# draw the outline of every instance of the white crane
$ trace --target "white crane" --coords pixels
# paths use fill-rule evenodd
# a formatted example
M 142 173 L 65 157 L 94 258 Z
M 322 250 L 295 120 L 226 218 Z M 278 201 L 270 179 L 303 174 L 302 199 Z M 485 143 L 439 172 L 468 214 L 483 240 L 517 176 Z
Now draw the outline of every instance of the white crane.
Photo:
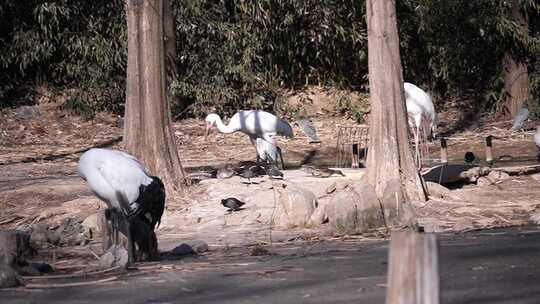
M 206 139 L 211 129 L 215 127 L 222 133 L 231 133 L 239 131 L 249 136 L 251 143 L 256 147 L 258 158 L 268 162 L 276 163 L 281 150 L 276 144 L 275 136 L 280 135 L 288 137 L 293 137 L 293 131 L 290 125 L 285 121 L 268 112 L 257 110 L 244 110 L 238 112 L 232 116 L 228 125 L 225 125 L 217 114 L 213 113 L 208 115 L 205 119 L 206 123 L 205 138 Z
M 108 208 L 105 213 L 107 220 L 111 221 L 115 236 L 120 231 L 128 237 L 128 242 L 132 249 L 130 253 L 134 253 L 134 245 L 138 244 L 141 254 L 152 254 L 153 246 L 158 246 L 153 230 L 160 221 L 164 210 L 165 200 L 165 192 L 163 182 L 157 177 L 148 175 L 139 161 L 132 155 L 119 151 L 104 149 L 90 149 L 81 156 L 78 165 L 78 172 L 81 177 L 86 180 L 90 188 L 98 198 L 105 202 Z M 114 246 L 119 245 L 114 237 Z M 147 234 L 150 238 L 144 238 L 143 234 Z M 130 254 L 130 263 L 134 259 Z M 143 240 L 151 242 L 146 244 Z M 136 226 L 131 224 L 136 222 Z
M 404 85 L 404 90 L 409 124 L 412 129 L 415 142 L 416 158 L 418 166 L 421 167 L 420 147 L 419 149 L 421 132 L 422 132 L 423 140 L 425 142 L 427 138 L 426 129 L 432 137 L 436 137 L 436 131 L 438 122 L 438 118 L 432 101 L 429 95 L 421 89 L 413 84 L 405 82 Z

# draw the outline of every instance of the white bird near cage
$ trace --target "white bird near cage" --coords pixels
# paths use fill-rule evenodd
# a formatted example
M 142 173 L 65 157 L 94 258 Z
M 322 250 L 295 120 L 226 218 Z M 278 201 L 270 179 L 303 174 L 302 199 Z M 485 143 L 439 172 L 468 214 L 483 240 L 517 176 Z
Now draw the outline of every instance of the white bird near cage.
M 205 139 L 206 139 L 211 129 L 215 127 L 222 133 L 233 133 L 239 131 L 249 136 L 251 143 L 256 147 L 258 158 L 267 162 L 276 163 L 280 154 L 280 150 L 276 143 L 275 136 L 280 135 L 292 138 L 293 134 L 292 127 L 286 121 L 281 119 L 270 113 L 259 110 L 243 110 L 234 114 L 227 125 L 223 123 L 219 115 L 213 113 L 208 115 L 205 119 L 206 124 Z
M 423 143 L 427 140 L 427 131 L 433 137 L 435 137 L 438 123 L 438 118 L 431 97 L 423 90 L 413 84 L 405 82 L 404 85 L 404 90 L 409 124 L 412 129 L 415 142 L 416 159 L 419 167 L 421 166 L 420 141 L 421 143 L 420 136 L 422 134 Z M 427 146 L 425 152 L 427 155 Z

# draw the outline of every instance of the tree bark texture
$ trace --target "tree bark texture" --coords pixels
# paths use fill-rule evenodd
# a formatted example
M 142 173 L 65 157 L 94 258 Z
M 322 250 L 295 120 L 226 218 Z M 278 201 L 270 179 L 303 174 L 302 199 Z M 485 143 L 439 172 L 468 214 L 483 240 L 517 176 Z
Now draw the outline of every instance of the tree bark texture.
M 521 108 L 527 103 L 529 96 L 529 79 L 528 75 L 527 64 L 521 60 L 515 55 L 508 51 L 503 58 L 504 77 L 505 85 L 505 104 L 502 110 L 503 111 L 502 116 L 508 118 L 514 118 Z M 521 0 L 511 0 L 511 19 L 520 25 L 520 29 L 526 36 L 528 33 L 528 19 L 520 12 L 521 6 Z
M 369 80 L 371 112 L 370 125 L 370 138 L 367 165 L 367 181 L 374 186 L 377 196 L 382 197 L 390 183 L 399 181 L 404 192 L 405 200 L 426 201 L 426 193 L 421 178 L 417 172 L 410 144 L 406 109 L 403 88 L 402 70 L 399 49 L 399 42 L 395 6 L 395 1 L 368 0 L 366 3 L 367 7 Z
M 166 186 L 167 190 L 178 190 L 184 182 L 184 175 L 171 126 L 171 118 L 166 76 L 164 30 L 164 8 L 169 7 L 168 0 L 127 0 L 126 9 L 128 32 L 128 58 L 126 103 L 124 137 L 125 149 L 142 161 L 152 174 L 160 177 Z

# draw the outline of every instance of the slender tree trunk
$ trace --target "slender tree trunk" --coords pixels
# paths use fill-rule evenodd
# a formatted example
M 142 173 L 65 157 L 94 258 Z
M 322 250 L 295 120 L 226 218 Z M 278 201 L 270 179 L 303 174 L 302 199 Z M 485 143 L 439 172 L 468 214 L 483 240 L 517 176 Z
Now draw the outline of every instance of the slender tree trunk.
M 168 0 L 164 1 L 164 21 L 165 49 L 166 55 L 165 60 L 167 75 L 167 87 L 170 88 L 172 83 L 178 79 L 178 66 L 176 60 L 177 56 L 176 35 L 176 21 L 173 12 L 172 3 Z M 188 106 L 179 97 L 173 96 L 170 89 L 168 91 L 168 97 L 171 105 L 181 111 Z
M 169 7 L 168 0 L 127 0 L 126 6 L 128 30 L 128 58 L 126 103 L 124 135 L 124 143 L 127 151 L 140 159 L 153 175 L 159 176 L 165 184 L 168 190 L 178 190 L 183 184 L 184 173 L 177 150 L 171 126 L 171 119 L 166 77 L 164 33 L 164 8 Z
M 505 55 L 503 61 L 505 88 L 505 105 L 503 106 L 501 116 L 508 118 L 513 118 L 526 103 L 529 97 L 529 79 L 528 75 L 527 64 L 508 51 Z M 511 0 L 511 19 L 520 25 L 520 29 L 526 36 L 528 33 L 528 21 L 526 17 L 520 13 L 521 5 L 521 0 Z
M 399 50 L 399 42 L 395 6 L 395 0 L 366 0 L 367 9 L 369 77 L 371 111 L 370 124 L 370 139 L 367 166 L 367 181 L 374 186 L 377 196 L 381 198 L 395 198 L 394 205 L 402 202 L 406 204 L 409 200 L 420 201 L 426 201 L 426 194 L 422 181 L 417 171 L 410 145 L 407 116 L 403 88 L 402 69 Z

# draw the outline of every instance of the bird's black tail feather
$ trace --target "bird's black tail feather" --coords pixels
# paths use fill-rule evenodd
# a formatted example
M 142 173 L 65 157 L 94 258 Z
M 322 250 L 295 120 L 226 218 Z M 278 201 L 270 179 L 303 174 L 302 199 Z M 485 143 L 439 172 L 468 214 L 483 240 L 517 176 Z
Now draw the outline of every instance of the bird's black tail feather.
M 137 198 L 136 203 L 138 206 L 136 213 L 153 228 L 160 223 L 165 207 L 165 190 L 164 185 L 158 177 L 152 176 L 151 177 L 153 181 L 147 185 L 141 185 L 139 189 L 139 197 Z

